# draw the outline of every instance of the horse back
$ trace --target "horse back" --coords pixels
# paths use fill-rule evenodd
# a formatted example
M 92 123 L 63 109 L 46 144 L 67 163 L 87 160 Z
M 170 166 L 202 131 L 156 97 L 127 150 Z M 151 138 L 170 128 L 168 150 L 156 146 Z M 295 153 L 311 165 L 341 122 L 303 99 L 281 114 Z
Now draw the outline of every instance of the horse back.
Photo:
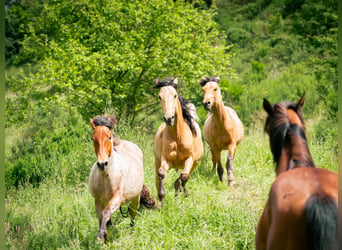
M 308 239 L 312 233 L 310 230 L 315 224 L 319 232 L 326 230 L 331 227 L 327 221 L 334 221 L 334 213 L 337 213 L 338 191 L 337 185 L 338 180 L 337 175 L 331 171 L 322 169 L 301 167 L 290 170 L 280 174 L 272 185 L 269 198 L 270 204 L 270 212 L 272 220 L 270 226 L 267 244 L 270 249 L 291 249 L 295 248 L 302 249 L 310 249 Z M 330 236 L 324 240 L 334 241 L 335 234 L 330 234 Z M 331 218 L 317 218 L 317 217 L 323 217 L 326 215 Z M 315 217 L 307 213 L 316 214 Z M 324 201 L 318 202 L 322 197 Z M 322 206 L 323 202 L 328 205 Z

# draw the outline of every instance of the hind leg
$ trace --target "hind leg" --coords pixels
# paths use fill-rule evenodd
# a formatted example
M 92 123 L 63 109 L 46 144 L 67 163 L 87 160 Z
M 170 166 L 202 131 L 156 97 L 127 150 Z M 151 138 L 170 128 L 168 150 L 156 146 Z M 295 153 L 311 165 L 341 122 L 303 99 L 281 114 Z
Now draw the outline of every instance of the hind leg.
M 212 153 L 212 157 L 213 165 L 215 166 L 217 163 L 217 173 L 221 182 L 223 181 L 223 176 L 224 170 L 221 163 L 221 151 L 213 148 L 211 151 Z M 215 168 L 216 167 L 213 167 L 213 172 Z
M 139 207 L 140 201 L 140 194 L 139 196 L 135 198 L 131 201 L 131 205 L 129 207 L 129 212 L 131 219 L 131 226 L 134 226 L 134 219 L 137 213 Z

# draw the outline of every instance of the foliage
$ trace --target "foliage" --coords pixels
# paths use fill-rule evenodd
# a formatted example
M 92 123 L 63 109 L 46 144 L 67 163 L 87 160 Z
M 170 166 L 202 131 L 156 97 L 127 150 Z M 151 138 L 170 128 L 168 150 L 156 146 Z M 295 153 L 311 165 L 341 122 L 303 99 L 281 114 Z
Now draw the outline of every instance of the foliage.
M 66 110 L 58 106 L 48 107 L 37 105 L 32 111 L 29 116 L 22 136 L 18 143 L 11 148 L 11 154 L 7 157 L 6 162 L 5 178 L 7 189 L 27 183 L 36 185 L 46 178 L 51 178 L 56 180 L 62 185 L 67 185 L 86 180 L 89 167 L 92 163 L 92 155 L 86 152 L 90 150 L 79 150 L 82 148 L 87 148 L 85 142 L 89 141 L 89 131 L 84 129 L 85 125 L 84 121 L 74 109 Z
M 46 100 L 62 102 L 67 106 L 76 106 L 81 113 L 86 119 L 98 113 L 102 113 L 107 107 L 114 107 L 117 111 L 118 116 L 125 114 L 133 124 L 138 111 L 153 112 L 157 103 L 152 91 L 153 79 L 157 77 L 178 76 L 184 84 L 196 86 L 188 89 L 188 93 L 198 89 L 196 83 L 201 76 L 206 75 L 218 74 L 229 77 L 230 73 L 229 55 L 225 53 L 224 36 L 218 31 L 216 23 L 212 19 L 213 11 L 196 9 L 189 4 L 182 1 L 157 0 L 131 1 L 113 1 L 103 0 L 94 2 L 89 0 L 75 1 L 58 0 L 56 1 L 45 1 L 39 5 L 41 9 L 40 14 L 30 20 L 27 25 L 28 29 L 22 42 L 22 48 L 17 57 L 22 58 L 22 62 L 26 62 L 27 58 L 31 58 L 31 63 L 39 62 L 40 68 L 33 74 L 23 75 L 18 79 L 12 79 L 10 85 L 14 88 L 21 86 L 19 90 L 24 98 L 29 99 L 38 91 L 48 88 L 54 88 Z M 21 99 L 15 100 L 20 103 Z

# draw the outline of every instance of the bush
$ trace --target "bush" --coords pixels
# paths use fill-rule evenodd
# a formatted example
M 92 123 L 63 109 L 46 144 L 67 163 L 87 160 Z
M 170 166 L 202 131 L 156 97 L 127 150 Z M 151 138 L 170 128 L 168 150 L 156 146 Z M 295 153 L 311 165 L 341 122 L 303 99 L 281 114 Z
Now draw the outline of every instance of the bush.
M 57 106 L 43 106 L 39 104 L 34 107 L 32 111 L 23 123 L 26 124 L 24 130 L 24 135 L 19 143 L 18 143 L 11 148 L 11 153 L 6 160 L 5 176 L 7 189 L 11 187 L 17 187 L 22 184 L 27 182 L 36 185 L 46 178 L 52 178 L 63 184 L 67 183 L 71 184 L 76 182 L 85 180 L 89 173 L 90 166 L 92 165 L 90 150 L 78 150 L 82 147 L 89 148 L 89 130 L 85 129 L 88 125 L 84 122 L 79 114 L 72 108 L 68 111 L 61 107 Z

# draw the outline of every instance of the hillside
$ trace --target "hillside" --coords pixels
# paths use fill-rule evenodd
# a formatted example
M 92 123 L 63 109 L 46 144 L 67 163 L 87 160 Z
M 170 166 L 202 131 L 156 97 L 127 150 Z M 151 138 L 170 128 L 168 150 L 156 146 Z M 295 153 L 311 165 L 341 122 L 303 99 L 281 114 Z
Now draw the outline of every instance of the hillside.
M 203 96 L 198 80 L 203 76 L 220 75 L 220 87 L 224 102 L 238 112 L 245 129 L 245 137 L 238 147 L 234 164 L 237 186 L 233 189 L 222 183 L 212 174 L 210 150 L 205 142 L 205 152 L 198 169 L 194 171 L 189 181 L 190 196 L 174 198 L 173 183 L 179 172 L 169 171 L 166 183 L 166 207 L 157 211 L 141 210 L 134 228 L 129 227 L 129 219 L 123 219 L 118 211 L 114 216 L 115 226 L 109 229 L 110 239 L 109 248 L 132 249 L 254 249 L 255 228 L 274 177 L 274 165 L 267 136 L 263 129 L 266 113 L 261 109 L 264 96 L 273 103 L 285 100 L 297 101 L 304 92 L 306 98 L 303 111 L 310 150 L 316 164 L 337 173 L 337 4 L 337 0 L 255 0 L 177 1 L 144 0 L 140 1 L 111 1 L 23 0 L 19 1 L 6 1 L 6 167 L 6 211 L 5 220 L 7 249 L 41 249 L 104 249 L 95 239 L 98 224 L 93 201 L 87 186 L 89 171 L 95 160 L 89 119 L 99 114 L 115 114 L 119 122 L 115 132 L 119 138 L 134 141 L 144 152 L 145 181 L 156 198 L 153 150 L 153 137 L 162 120 L 157 91 L 152 87 L 155 77 L 179 76 L 180 93 L 196 105 L 201 129 L 207 114 L 201 104 Z

